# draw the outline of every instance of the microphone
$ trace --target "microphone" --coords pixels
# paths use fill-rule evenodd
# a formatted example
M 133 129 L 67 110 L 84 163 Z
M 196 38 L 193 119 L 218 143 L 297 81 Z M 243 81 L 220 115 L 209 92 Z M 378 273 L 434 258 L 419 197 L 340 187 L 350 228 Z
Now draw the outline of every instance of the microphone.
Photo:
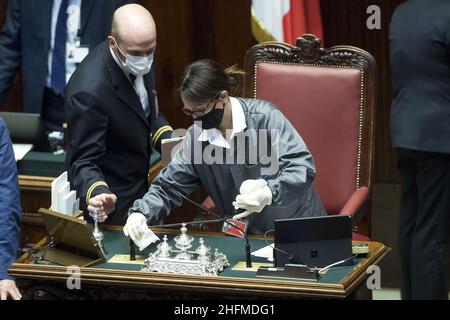
M 170 190 L 185 200 L 201 209 L 204 212 L 206 212 L 218 218 L 218 220 L 201 221 L 197 221 L 189 223 L 186 223 L 186 225 L 193 224 L 206 223 L 219 222 L 223 222 L 228 224 L 240 231 L 245 238 L 246 242 L 246 247 L 245 251 L 246 259 L 246 268 L 252 268 L 251 254 L 250 243 L 247 233 L 242 228 L 238 226 L 234 223 L 228 218 L 221 217 L 214 212 L 210 210 L 202 205 L 190 199 L 186 196 L 180 192 L 169 186 L 165 186 Z M 173 225 L 162 225 L 158 226 L 154 226 L 152 227 L 171 226 L 175 226 Z

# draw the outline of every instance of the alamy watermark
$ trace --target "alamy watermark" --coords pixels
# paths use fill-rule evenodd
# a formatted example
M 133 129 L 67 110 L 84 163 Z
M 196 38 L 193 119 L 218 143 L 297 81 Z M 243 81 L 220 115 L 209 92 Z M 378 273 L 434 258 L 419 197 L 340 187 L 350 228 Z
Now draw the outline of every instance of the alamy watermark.
M 377 5 L 371 5 L 367 7 L 366 13 L 370 15 L 367 19 L 366 21 L 366 25 L 369 30 L 380 30 L 381 28 L 381 8 Z
M 369 266 L 366 272 L 366 273 L 370 275 L 367 279 L 366 281 L 366 285 L 369 290 L 376 290 L 381 289 L 381 270 L 379 266 L 375 265 L 370 265 L 372 266 Z
M 66 272 L 69 275 L 66 281 L 66 285 L 69 290 L 81 290 L 81 270 L 79 266 L 73 265 L 67 267 Z
M 173 132 L 172 138 L 177 138 L 185 136 L 184 142 L 179 144 L 171 150 L 171 159 L 181 164 L 206 165 L 218 164 L 257 165 L 261 167 L 261 175 L 273 175 L 277 174 L 279 170 L 280 144 L 280 129 L 256 129 L 250 128 L 235 134 L 231 130 L 227 130 L 225 136 L 233 138 L 225 140 L 217 136 L 223 134 L 218 131 L 209 138 L 218 141 L 218 145 L 213 143 L 205 144 L 206 138 L 206 133 L 201 126 L 201 121 L 194 125 L 192 130 L 178 129 Z

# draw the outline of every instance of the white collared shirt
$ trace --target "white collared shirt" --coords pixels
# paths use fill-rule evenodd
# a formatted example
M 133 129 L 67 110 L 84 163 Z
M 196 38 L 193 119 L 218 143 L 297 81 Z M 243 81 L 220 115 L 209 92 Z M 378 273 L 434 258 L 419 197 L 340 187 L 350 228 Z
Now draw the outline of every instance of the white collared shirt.
M 134 89 L 137 94 L 139 98 L 145 114 L 147 117 L 149 114 L 149 107 L 148 109 L 149 102 L 147 90 L 146 90 L 144 82 L 144 77 L 142 76 L 138 76 L 132 84 Z M 110 46 L 110 51 L 113 58 L 117 64 L 124 73 L 126 76 L 130 81 L 131 82 L 130 78 L 130 74 L 124 66 L 122 62 L 120 61 L 119 60 L 112 48 Z
M 68 24 L 67 36 L 66 51 L 67 53 L 69 49 L 73 44 L 77 36 L 78 31 L 80 27 L 81 13 L 81 6 L 82 0 L 68 0 L 68 21 L 71 20 L 70 29 Z M 53 54 L 55 38 L 56 28 L 59 12 L 61 6 L 62 0 L 54 0 L 52 10 L 51 30 L 50 45 L 47 59 L 48 63 L 47 87 L 51 88 L 51 78 L 53 58 Z M 72 62 L 67 61 L 68 59 L 66 58 L 66 84 L 77 67 L 77 64 Z
M 231 97 L 230 98 L 232 114 L 232 133 L 230 137 L 230 140 L 238 133 L 244 130 L 247 126 L 244 112 L 241 104 L 237 98 Z M 221 131 L 216 128 L 211 129 L 207 129 L 203 130 L 198 139 L 198 141 L 208 141 L 209 143 L 223 148 L 230 149 L 230 142 L 223 136 Z

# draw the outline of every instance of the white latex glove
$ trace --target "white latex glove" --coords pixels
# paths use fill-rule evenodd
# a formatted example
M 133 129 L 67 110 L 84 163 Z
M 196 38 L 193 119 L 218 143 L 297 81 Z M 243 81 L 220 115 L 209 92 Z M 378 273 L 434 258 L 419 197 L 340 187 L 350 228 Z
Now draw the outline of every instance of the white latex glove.
M 142 214 L 137 212 L 133 212 L 128 218 L 126 224 L 123 229 L 125 236 L 129 236 L 133 241 L 137 245 L 141 251 L 151 244 L 160 239 L 147 227 L 147 221 L 146 217 Z
M 241 219 L 255 212 L 259 213 L 263 210 L 265 206 L 272 204 L 272 193 L 265 180 L 261 179 L 256 180 L 247 180 L 243 182 L 240 188 L 240 194 L 236 198 L 232 205 L 237 209 L 244 209 L 245 211 L 241 213 L 234 216 L 233 219 Z

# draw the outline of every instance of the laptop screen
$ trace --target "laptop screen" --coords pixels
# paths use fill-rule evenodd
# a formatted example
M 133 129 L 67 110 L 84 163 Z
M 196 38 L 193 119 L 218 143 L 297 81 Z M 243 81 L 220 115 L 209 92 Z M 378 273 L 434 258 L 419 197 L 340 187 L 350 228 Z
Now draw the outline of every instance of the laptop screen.
M 303 218 L 285 219 L 274 220 L 275 230 L 275 249 L 274 253 L 276 266 L 281 267 L 287 264 L 303 264 L 312 267 L 324 267 L 328 265 L 351 257 L 352 255 L 352 233 L 351 216 L 343 215 L 337 215 L 333 216 L 327 216 Z
M 40 115 L 38 114 L 15 112 L 0 112 L 0 116 L 4 121 L 10 133 L 11 139 L 13 143 L 17 143 L 34 144 L 34 151 L 49 151 L 50 147 Z

